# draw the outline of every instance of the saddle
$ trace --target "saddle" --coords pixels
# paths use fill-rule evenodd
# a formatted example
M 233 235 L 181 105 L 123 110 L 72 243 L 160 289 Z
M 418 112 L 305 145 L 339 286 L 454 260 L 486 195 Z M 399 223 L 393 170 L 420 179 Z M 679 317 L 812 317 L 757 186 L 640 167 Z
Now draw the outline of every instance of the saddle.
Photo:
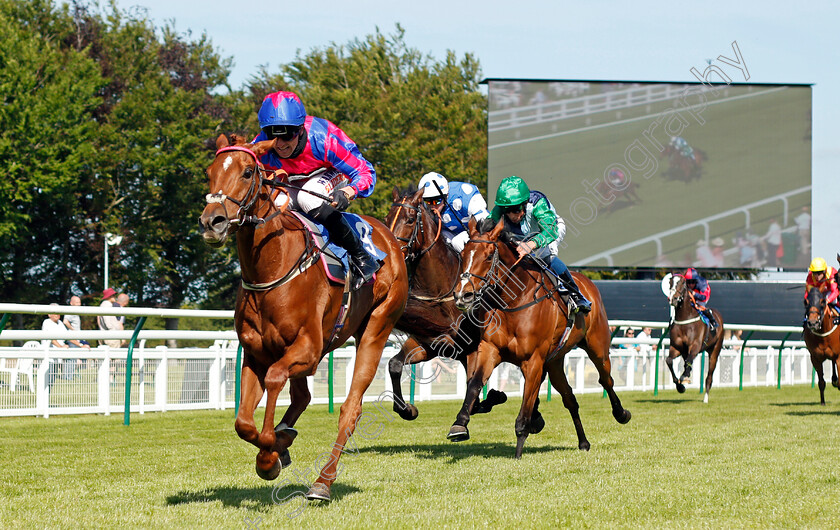
M 326 228 L 300 212 L 291 211 L 299 219 L 311 234 L 317 247 L 322 251 L 320 260 L 328 278 L 332 282 L 343 285 L 349 269 L 349 254 L 345 249 L 330 241 Z M 369 223 L 357 215 L 352 213 L 342 212 L 350 225 L 365 244 L 366 251 L 379 261 L 384 261 L 387 255 L 380 249 L 374 245 L 370 238 L 372 228 Z M 370 253 L 371 248 L 376 251 Z M 364 227 L 361 231 L 358 226 Z

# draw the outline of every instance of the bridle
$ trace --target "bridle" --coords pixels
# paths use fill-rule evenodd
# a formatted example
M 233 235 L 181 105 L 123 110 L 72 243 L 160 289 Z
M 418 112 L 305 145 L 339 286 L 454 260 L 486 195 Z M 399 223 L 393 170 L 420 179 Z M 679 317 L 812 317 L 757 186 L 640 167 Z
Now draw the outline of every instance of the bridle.
M 469 283 L 473 289 L 474 300 L 479 300 L 491 287 L 495 287 L 495 283 L 491 283 L 496 276 L 496 270 L 501 262 L 498 245 L 498 241 L 487 240 L 483 239 L 470 239 L 468 243 L 475 243 L 492 244 L 494 248 L 491 260 L 490 268 L 485 276 L 474 274 L 469 270 L 465 270 L 460 276 L 462 283 Z M 482 284 L 477 289 L 473 279 L 481 280 Z
M 263 185 L 276 188 L 284 185 L 267 177 L 268 172 L 260 162 L 255 152 L 245 147 L 236 145 L 221 148 L 216 153 L 216 157 L 224 152 L 238 151 L 248 153 L 254 160 L 254 167 L 249 188 L 244 197 L 239 200 L 224 194 L 221 190 L 217 193 L 208 193 L 205 198 L 208 204 L 218 203 L 222 205 L 229 223 L 240 226 L 251 225 L 258 227 L 285 211 L 275 206 L 276 211 L 264 218 L 249 214 L 256 203 Z M 317 261 L 320 251 L 314 243 L 312 237 L 307 235 L 305 239 L 305 249 L 290 270 L 279 279 L 263 283 L 251 283 L 242 278 L 241 283 L 244 289 L 252 291 L 267 291 L 287 283 Z M 228 213 L 226 201 L 230 201 L 238 207 L 235 216 L 231 217 Z M 308 234 L 300 221 L 298 220 L 305 234 Z
M 825 296 L 815 286 L 812 291 L 816 289 L 820 296 L 820 301 L 819 305 L 814 304 L 810 299 L 810 295 L 807 300 L 808 304 L 804 321 L 804 327 L 810 331 L 814 335 L 821 337 L 825 337 L 833 333 L 838 326 L 835 324 L 827 332 L 821 332 L 826 315 L 827 307 Z M 817 314 L 816 318 L 813 320 L 809 317 L 813 314 Z
M 405 203 L 406 199 L 405 196 L 402 201 L 392 203 L 393 207 L 409 209 L 415 213 L 415 220 L 411 235 L 407 238 L 397 237 L 395 236 L 397 240 L 406 243 L 400 248 L 408 261 L 416 262 L 434 246 L 440 238 L 443 222 L 439 213 L 435 210 L 431 210 L 437 218 L 437 228 L 435 236 L 431 244 L 424 249 L 414 250 L 413 249 L 419 237 L 423 232 L 423 217 L 421 208 L 429 209 L 424 202 L 420 207 Z M 396 213 L 389 229 L 393 232 L 399 217 L 398 213 Z
M 269 218 L 264 219 L 249 214 L 256 202 L 263 185 L 270 184 L 273 179 L 267 178 L 268 173 L 264 166 L 260 163 L 255 152 L 243 146 L 228 146 L 220 149 L 216 152 L 216 157 L 225 152 L 239 151 L 249 154 L 254 160 L 254 168 L 249 188 L 244 197 L 240 199 L 236 199 L 225 194 L 220 190 L 216 193 L 208 193 L 205 197 L 207 204 L 220 203 L 230 224 L 244 225 L 248 224 L 255 225 L 264 224 Z M 231 216 L 228 211 L 226 201 L 230 201 L 238 207 L 235 214 Z M 269 217 L 279 214 L 279 210 Z

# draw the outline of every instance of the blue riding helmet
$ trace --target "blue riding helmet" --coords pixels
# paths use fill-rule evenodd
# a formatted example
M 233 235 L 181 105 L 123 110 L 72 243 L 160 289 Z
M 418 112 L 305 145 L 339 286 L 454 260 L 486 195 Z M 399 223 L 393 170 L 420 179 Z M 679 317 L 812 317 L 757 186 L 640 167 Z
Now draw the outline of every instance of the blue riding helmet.
M 302 126 L 307 115 L 303 104 L 295 93 L 282 91 L 269 94 L 265 98 L 258 113 L 259 124 L 261 129 L 273 126 Z

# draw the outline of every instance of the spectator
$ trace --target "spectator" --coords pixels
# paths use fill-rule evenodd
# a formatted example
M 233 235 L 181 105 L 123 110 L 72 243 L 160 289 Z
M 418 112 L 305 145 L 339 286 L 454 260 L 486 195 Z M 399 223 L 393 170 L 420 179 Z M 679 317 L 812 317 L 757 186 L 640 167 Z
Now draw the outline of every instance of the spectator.
M 767 250 L 766 253 L 767 265 L 771 267 L 777 267 L 780 250 L 782 243 L 782 230 L 776 219 L 772 218 L 767 232 L 763 238 Z
M 800 241 L 800 253 L 807 256 L 810 256 L 810 250 L 811 218 L 808 207 L 804 206 L 801 213 L 794 219 Z
M 42 331 L 53 333 L 66 331 L 68 329 L 60 319 L 60 315 L 56 313 L 50 313 L 42 323 Z M 59 366 L 57 365 L 62 361 L 48 359 L 49 366 L 47 374 L 47 386 L 49 387 L 54 383 Z M 57 348 L 70 348 L 65 342 L 57 339 L 45 339 L 43 342 L 45 346 Z M 57 306 L 58 304 L 52 302 L 51 306 Z
M 79 315 L 65 314 L 62 322 L 66 328 L 71 331 L 77 331 L 81 330 L 81 320 Z M 64 364 L 63 375 L 64 379 L 72 379 L 75 374 L 75 364 L 82 365 L 82 359 L 76 359 L 75 362 L 71 359 L 67 359 Z M 64 342 L 71 348 L 81 348 L 90 349 L 89 341 L 77 339 L 71 339 Z M 69 302 L 71 306 L 81 306 L 81 301 L 80 297 L 73 295 Z
M 643 355 L 647 355 L 652 349 L 650 344 L 640 343 L 635 348 L 637 352 Z M 652 328 L 648 327 L 644 327 L 641 331 L 636 338 L 639 339 L 651 339 Z
M 129 296 L 125 293 L 120 293 L 116 299 L 115 307 L 128 307 L 130 301 Z M 117 317 L 123 329 L 125 329 L 125 314 Z M 121 343 L 122 347 L 126 347 L 129 341 L 124 339 Z
M 723 250 L 724 243 L 723 239 L 719 237 L 712 240 L 712 266 L 722 268 L 725 266 L 724 249 Z
M 700 239 L 696 245 L 696 261 L 698 266 L 706 268 L 714 266 L 714 257 L 710 248 L 705 239 Z
M 124 330 L 123 325 L 116 316 L 110 315 L 100 315 L 97 319 L 99 330 Z M 110 309 L 118 305 L 116 302 L 116 290 L 109 288 L 104 290 L 102 295 L 103 300 L 99 307 Z M 108 339 L 101 341 L 111 348 L 119 348 L 122 342 L 118 339 Z

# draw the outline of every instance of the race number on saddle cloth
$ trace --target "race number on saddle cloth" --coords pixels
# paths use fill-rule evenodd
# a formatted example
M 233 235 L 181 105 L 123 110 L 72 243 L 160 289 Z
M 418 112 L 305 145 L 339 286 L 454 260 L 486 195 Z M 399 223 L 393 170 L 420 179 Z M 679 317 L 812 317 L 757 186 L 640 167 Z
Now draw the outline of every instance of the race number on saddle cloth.
M 321 256 L 321 261 L 330 280 L 340 284 L 344 284 L 349 267 L 349 255 L 346 250 L 330 241 L 328 232 L 324 226 L 302 214 L 294 211 L 292 213 L 300 219 L 313 237 L 318 247 L 322 249 Z M 356 214 L 344 212 L 342 214 L 361 241 L 367 251 L 377 260 L 382 261 L 388 256 L 372 242 L 372 228 L 369 223 Z
M 367 197 L 372 194 L 377 179 L 373 165 L 363 157 L 356 144 L 338 127 L 328 120 L 307 115 L 303 104 L 295 93 L 289 92 L 275 92 L 266 96 L 258 113 L 261 132 L 253 141 L 274 141 L 273 147 L 258 160 L 269 170 L 281 170 L 286 173 L 289 184 L 288 193 L 292 209 L 300 211 L 326 228 L 331 240 L 349 253 L 355 274 L 354 289 L 370 281 L 380 264 L 366 248 L 359 236 L 341 212 L 349 206 L 350 201 L 358 197 Z

